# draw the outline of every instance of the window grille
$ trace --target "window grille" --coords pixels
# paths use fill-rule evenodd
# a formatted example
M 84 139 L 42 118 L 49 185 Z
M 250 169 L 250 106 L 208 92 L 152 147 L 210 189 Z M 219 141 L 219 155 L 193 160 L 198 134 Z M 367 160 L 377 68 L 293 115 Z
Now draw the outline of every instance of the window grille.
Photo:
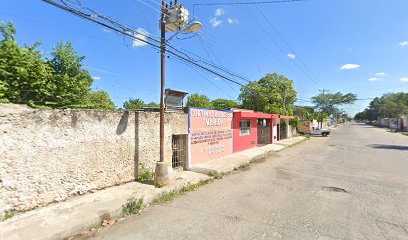
M 241 120 L 240 123 L 240 136 L 244 136 L 251 135 L 251 120 Z
M 187 135 L 173 135 L 172 140 L 172 167 L 175 168 L 184 167 L 184 162 L 185 164 L 187 154 L 186 153 L 187 139 Z

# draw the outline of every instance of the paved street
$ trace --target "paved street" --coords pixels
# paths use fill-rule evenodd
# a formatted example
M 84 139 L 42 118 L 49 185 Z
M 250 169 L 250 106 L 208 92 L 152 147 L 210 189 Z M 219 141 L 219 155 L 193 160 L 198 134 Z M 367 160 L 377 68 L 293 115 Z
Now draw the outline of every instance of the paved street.
M 254 164 L 249 168 L 225 177 L 194 192 L 189 193 L 161 206 L 154 206 L 141 215 L 132 217 L 126 221 L 104 229 L 93 237 L 97 239 L 317 239 L 408 239 L 408 137 L 369 126 L 350 123 L 335 130 L 334 135 L 327 138 L 313 137 L 309 141 L 282 151 L 278 155 L 263 162 Z

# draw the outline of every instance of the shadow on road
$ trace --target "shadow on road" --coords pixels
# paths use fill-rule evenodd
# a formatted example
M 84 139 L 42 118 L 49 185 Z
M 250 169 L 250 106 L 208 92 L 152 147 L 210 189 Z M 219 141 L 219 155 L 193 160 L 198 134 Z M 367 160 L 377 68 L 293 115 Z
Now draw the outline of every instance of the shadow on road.
M 377 144 L 371 144 L 373 145 L 368 145 L 371 147 L 377 149 L 384 149 L 397 150 L 408 151 L 408 146 L 391 145 Z

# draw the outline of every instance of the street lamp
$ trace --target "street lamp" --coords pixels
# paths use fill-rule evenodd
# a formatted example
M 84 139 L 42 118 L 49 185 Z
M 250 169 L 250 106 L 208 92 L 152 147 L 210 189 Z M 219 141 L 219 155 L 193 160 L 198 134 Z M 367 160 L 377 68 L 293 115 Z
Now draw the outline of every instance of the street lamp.
M 176 32 L 169 40 L 175 36 L 180 33 L 188 33 L 197 32 L 201 30 L 202 26 L 201 22 L 195 21 L 188 23 L 188 11 L 178 4 L 176 0 L 174 6 L 170 1 L 170 9 L 168 9 L 167 5 L 165 0 L 162 0 L 161 11 L 160 23 L 161 37 L 160 49 L 161 61 L 161 83 L 160 106 L 160 158 L 159 162 L 156 162 L 155 175 L 155 185 L 165 185 L 169 182 L 168 173 L 168 168 L 167 163 L 164 162 L 164 108 L 165 82 L 165 66 L 166 44 L 166 32 Z
M 202 23 L 198 21 L 194 21 L 190 23 L 189 24 L 183 31 L 185 33 L 191 33 L 200 31 L 202 28 Z

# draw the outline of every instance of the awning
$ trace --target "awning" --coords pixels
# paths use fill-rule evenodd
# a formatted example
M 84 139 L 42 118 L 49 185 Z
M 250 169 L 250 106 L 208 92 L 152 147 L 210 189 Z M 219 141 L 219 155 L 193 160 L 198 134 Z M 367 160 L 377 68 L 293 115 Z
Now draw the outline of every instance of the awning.
M 284 119 L 293 119 L 296 117 L 292 116 L 289 116 L 279 115 L 279 118 Z
M 268 119 L 275 118 L 273 119 L 279 118 L 279 115 L 277 114 L 270 114 L 259 112 L 253 112 L 243 111 L 241 112 L 234 112 L 234 117 L 245 118 L 253 118 L 264 119 Z

